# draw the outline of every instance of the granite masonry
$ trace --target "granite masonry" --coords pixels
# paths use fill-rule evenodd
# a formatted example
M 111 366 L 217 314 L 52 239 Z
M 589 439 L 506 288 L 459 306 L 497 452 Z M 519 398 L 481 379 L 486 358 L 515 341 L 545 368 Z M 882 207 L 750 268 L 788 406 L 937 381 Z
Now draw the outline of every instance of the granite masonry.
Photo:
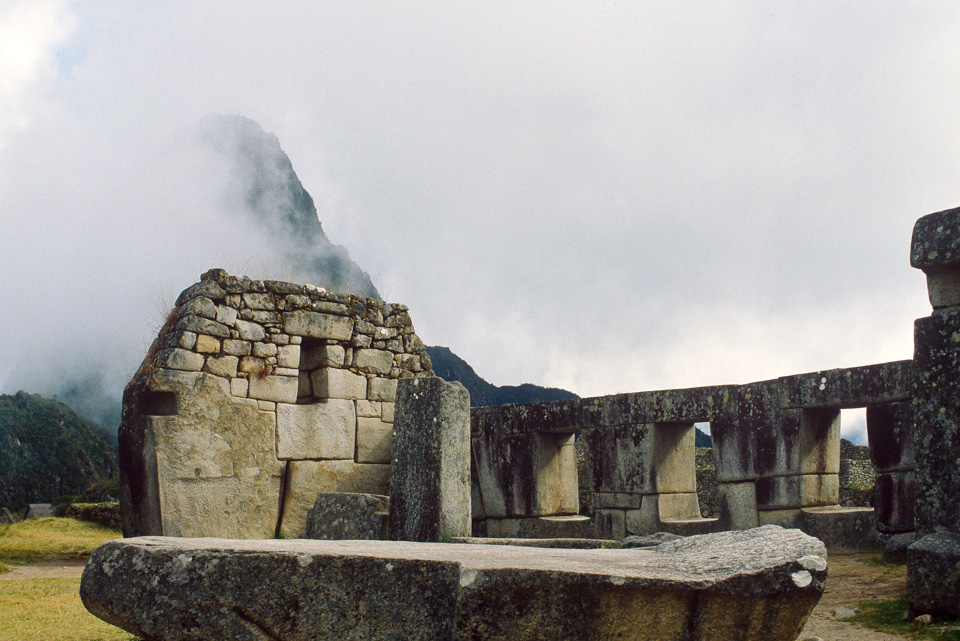
M 120 431 L 121 503 L 124 535 L 216 536 L 242 538 L 298 537 L 304 535 L 307 513 L 321 492 L 389 494 L 392 432 L 396 389 L 399 379 L 432 375 L 431 364 L 405 306 L 327 292 L 314 286 L 236 277 L 215 268 L 181 294 L 139 370 L 125 390 L 123 417 Z

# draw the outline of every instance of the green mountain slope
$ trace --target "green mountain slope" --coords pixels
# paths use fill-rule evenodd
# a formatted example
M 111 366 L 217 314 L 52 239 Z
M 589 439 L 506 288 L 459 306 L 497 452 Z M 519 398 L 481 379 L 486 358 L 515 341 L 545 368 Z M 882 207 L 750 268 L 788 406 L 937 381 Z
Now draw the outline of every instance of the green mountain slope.
M 60 495 L 81 494 L 93 485 L 118 475 L 116 441 L 100 426 L 80 418 L 75 412 L 61 402 L 21 391 L 13 395 L 0 395 L 0 505 L 17 511 L 30 503 L 51 502 Z
M 448 381 L 460 381 L 471 395 L 471 405 L 475 407 L 575 399 L 579 397 L 571 392 L 556 388 L 546 388 L 531 384 L 498 387 L 481 378 L 470 365 L 446 347 L 436 346 L 427 346 L 426 350 L 430 356 L 435 374 Z

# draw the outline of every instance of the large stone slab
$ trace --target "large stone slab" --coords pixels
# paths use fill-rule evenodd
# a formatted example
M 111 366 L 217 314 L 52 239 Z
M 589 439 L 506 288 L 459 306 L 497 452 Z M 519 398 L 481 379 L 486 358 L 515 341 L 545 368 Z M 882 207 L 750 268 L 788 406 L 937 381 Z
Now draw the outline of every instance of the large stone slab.
M 547 639 L 582 641 L 602 639 L 655 640 L 793 641 L 822 593 L 826 577 L 825 550 L 820 542 L 798 531 L 769 527 L 691 537 L 644 549 L 558 549 L 511 546 L 374 541 L 238 540 L 149 537 L 108 542 L 97 549 L 84 571 L 80 593 L 86 608 L 99 617 L 143 638 L 170 641 L 206 639 L 256 640 L 419 641 L 487 640 L 520 641 Z
M 306 532 L 303 538 L 314 539 L 344 540 L 349 539 L 374 540 L 387 540 L 388 533 L 389 497 L 384 495 L 340 492 L 321 492 L 317 497 L 314 505 L 307 514 Z
M 470 433 L 470 400 L 468 391 L 458 382 L 449 383 L 438 377 L 402 379 L 398 384 L 396 418 L 393 436 L 391 477 L 390 538 L 396 540 L 419 541 L 439 541 L 446 537 L 469 536 L 471 532 Z
M 908 569 L 906 599 L 908 605 L 913 611 L 956 618 L 960 612 L 960 534 L 952 532 L 937 532 L 921 538 L 907 547 L 907 565 Z

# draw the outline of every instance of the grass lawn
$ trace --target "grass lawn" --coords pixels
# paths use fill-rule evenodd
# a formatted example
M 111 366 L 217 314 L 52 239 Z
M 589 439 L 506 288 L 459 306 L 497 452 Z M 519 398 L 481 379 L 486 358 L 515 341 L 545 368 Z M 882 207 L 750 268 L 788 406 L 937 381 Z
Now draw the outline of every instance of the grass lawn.
M 11 525 L 0 526 L 0 563 L 27 563 L 47 559 L 70 558 L 84 558 L 103 542 L 120 537 L 121 532 L 100 525 L 68 518 L 51 517 L 24 521 Z
M 84 608 L 79 597 L 80 578 L 45 578 L 41 579 L 17 579 L 0 581 L 0 641 L 22 641 L 26 640 L 47 641 L 136 641 L 136 637 L 95 617 Z
M 0 641 L 133 641 L 138 638 L 95 617 L 84 608 L 79 597 L 80 578 L 0 579 Z M 44 560 L 87 557 L 101 543 L 121 536 L 120 532 L 99 525 L 67 518 L 42 518 L 0 527 L 0 574 L 7 570 L 5 564 L 15 565 Z

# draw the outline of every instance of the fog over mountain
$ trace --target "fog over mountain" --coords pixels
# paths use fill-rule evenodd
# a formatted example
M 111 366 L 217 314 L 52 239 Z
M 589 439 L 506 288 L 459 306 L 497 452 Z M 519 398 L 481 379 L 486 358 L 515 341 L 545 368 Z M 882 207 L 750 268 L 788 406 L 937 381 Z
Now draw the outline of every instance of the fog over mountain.
M 113 274 L 104 274 L 93 293 L 119 298 L 122 304 L 109 311 L 113 320 L 122 319 L 121 331 L 105 333 L 95 323 L 85 327 L 54 328 L 40 322 L 16 364 L 2 385 L 4 391 L 26 390 L 56 397 L 71 406 L 82 416 L 114 430 L 119 426 L 122 389 L 140 354 L 126 343 L 134 337 L 149 341 L 157 321 L 146 318 L 139 302 L 156 295 L 153 319 L 162 318 L 178 291 L 195 281 L 202 269 L 225 265 L 256 277 L 288 280 L 371 297 L 380 297 L 369 275 L 353 261 L 344 247 L 332 243 L 324 233 L 313 198 L 304 188 L 277 137 L 249 118 L 236 115 L 208 114 L 192 128 L 181 129 L 176 154 L 167 162 L 181 162 L 191 168 L 201 161 L 206 167 L 197 173 L 192 187 L 215 196 L 202 212 L 195 212 L 192 226 L 189 212 L 179 221 L 189 228 L 176 224 L 178 216 L 164 218 L 151 237 L 154 249 L 138 259 L 163 259 L 163 248 L 188 249 L 190 265 L 206 265 L 178 282 L 168 277 L 158 283 L 155 272 L 138 281 L 135 276 L 118 282 Z M 44 340 L 51 341 L 58 354 L 44 348 Z M 71 311 L 82 313 L 88 310 L 85 305 Z M 106 309 L 90 314 L 99 319 Z M 160 276 L 170 268 L 163 264 Z M 122 354 L 122 360 L 109 359 Z

